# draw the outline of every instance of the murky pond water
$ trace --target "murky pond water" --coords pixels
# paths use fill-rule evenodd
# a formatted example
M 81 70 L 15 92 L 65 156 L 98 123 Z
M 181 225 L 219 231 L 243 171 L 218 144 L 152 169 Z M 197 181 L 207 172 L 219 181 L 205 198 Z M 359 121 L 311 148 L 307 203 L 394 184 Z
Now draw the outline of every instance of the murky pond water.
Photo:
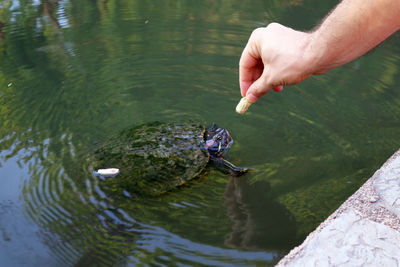
M 313 77 L 300 85 L 285 88 L 282 93 L 271 93 L 255 104 L 245 116 L 236 115 L 234 108 L 240 97 L 238 85 L 238 60 L 249 35 L 254 28 L 276 21 L 300 29 L 310 29 L 335 5 L 337 1 L 119 1 L 115 0 L 93 1 L 31 1 L 5 0 L 0 3 L 0 266 L 124 266 L 128 265 L 227 266 L 272 265 L 296 245 L 364 182 L 400 145 L 400 39 L 396 35 L 366 56 L 323 76 Z M 100 143 L 123 129 L 155 121 L 179 123 L 193 121 L 205 124 L 215 123 L 229 129 L 235 141 L 228 158 L 237 165 L 250 167 L 252 172 L 236 179 L 211 168 L 197 181 L 160 197 L 139 200 L 114 192 L 105 193 L 98 178 L 78 172 L 87 157 Z

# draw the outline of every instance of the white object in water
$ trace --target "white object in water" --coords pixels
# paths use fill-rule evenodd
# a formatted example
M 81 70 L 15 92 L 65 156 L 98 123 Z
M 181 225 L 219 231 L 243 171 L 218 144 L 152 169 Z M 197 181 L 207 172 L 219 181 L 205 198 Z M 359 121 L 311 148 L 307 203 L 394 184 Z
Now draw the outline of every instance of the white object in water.
M 105 169 L 98 169 L 96 173 L 99 175 L 106 177 L 113 177 L 119 174 L 120 172 L 120 170 L 116 168 L 109 168 Z

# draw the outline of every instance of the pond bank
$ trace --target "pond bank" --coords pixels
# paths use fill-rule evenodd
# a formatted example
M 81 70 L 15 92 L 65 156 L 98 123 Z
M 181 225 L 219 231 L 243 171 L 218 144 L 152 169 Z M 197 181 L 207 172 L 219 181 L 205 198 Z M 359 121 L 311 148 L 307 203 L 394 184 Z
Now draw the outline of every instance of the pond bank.
M 279 262 L 276 266 L 336 266 L 340 265 L 353 266 L 400 266 L 400 149 L 386 161 L 386 162 L 367 182 L 346 201 L 315 230 L 311 233 L 301 245 L 295 248 Z

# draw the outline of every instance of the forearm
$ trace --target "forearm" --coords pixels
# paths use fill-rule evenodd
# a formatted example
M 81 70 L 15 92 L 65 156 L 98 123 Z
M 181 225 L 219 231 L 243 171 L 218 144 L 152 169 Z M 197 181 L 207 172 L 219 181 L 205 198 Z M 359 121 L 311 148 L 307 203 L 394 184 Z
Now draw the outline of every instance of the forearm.
M 310 55 L 314 63 L 311 72 L 316 73 L 322 73 L 351 61 L 367 52 L 377 45 L 400 28 L 400 0 L 344 0 L 330 13 L 319 27 L 309 35 L 309 43 L 306 53 Z

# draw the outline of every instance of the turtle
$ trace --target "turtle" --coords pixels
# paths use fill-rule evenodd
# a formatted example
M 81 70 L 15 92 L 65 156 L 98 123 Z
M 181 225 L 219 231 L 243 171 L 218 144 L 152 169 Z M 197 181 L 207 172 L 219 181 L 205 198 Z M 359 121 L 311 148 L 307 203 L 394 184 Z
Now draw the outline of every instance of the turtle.
M 148 124 L 143 124 L 120 132 L 109 139 L 94 152 L 92 167 L 94 170 L 104 168 L 118 168 L 120 172 L 113 180 L 113 184 L 136 196 L 143 195 L 157 196 L 174 189 L 199 176 L 208 165 L 212 164 L 225 173 L 235 176 L 239 176 L 246 173 L 248 169 L 235 166 L 224 158 L 233 142 L 232 138 L 227 129 L 219 128 L 216 124 L 212 124 L 207 127 L 200 123 L 167 123 L 155 122 Z

